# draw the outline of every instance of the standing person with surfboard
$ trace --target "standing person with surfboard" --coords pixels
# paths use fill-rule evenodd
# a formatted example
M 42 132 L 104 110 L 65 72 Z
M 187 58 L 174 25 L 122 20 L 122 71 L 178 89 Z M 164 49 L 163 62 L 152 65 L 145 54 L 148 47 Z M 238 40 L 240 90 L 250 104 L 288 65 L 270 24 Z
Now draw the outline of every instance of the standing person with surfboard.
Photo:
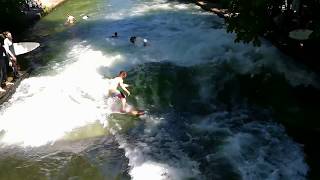
M 116 77 L 110 80 L 109 93 L 110 96 L 119 98 L 121 102 L 121 108 L 120 112 L 126 113 L 126 95 L 117 88 L 120 88 L 127 93 L 128 97 L 130 94 L 129 90 L 127 90 L 128 84 L 123 83 L 123 81 L 127 76 L 127 72 L 125 71 L 120 71 L 119 75 Z
M 9 65 L 8 66 L 8 61 L 9 61 L 7 57 L 5 48 L 4 47 L 4 42 L 5 36 L 2 34 L 0 34 L 0 84 L 1 82 L 0 90 L 1 92 L 5 92 L 5 90 L 1 88 L 3 88 L 9 85 L 13 85 L 13 83 L 7 81 L 8 73 L 7 69 Z
M 0 89 L 0 93 L 3 92 L 7 91 L 6 90 L 2 88 L 2 87 L 6 85 L 7 73 L 6 68 L 7 70 L 5 59 L 5 50 L 3 46 L 4 44 L 4 39 L 5 39 L 3 35 L 1 33 L 0 35 L 0 78 L 1 84 Z
M 4 47 L 7 55 L 9 65 L 12 67 L 14 79 L 18 79 L 19 77 L 18 69 L 19 69 L 17 62 L 17 59 L 15 55 L 13 44 L 13 39 L 11 33 L 8 31 L 7 31 L 3 33 L 5 37 L 4 43 Z

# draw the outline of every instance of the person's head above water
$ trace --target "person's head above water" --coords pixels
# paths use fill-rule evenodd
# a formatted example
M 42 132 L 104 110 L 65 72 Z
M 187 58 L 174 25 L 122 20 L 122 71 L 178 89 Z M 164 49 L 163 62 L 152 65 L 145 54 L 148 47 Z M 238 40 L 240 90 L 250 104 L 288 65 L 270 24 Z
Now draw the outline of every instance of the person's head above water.
M 126 78 L 127 76 L 127 72 L 125 71 L 120 71 L 118 76 L 122 78 Z
M 67 20 L 66 20 L 65 24 L 74 24 L 76 20 L 74 16 L 68 14 L 67 16 Z
M 118 37 L 118 33 L 117 32 L 113 32 L 115 33 L 110 37 Z
M 136 37 L 137 36 L 131 36 L 130 38 L 130 42 L 133 43 L 135 43 Z

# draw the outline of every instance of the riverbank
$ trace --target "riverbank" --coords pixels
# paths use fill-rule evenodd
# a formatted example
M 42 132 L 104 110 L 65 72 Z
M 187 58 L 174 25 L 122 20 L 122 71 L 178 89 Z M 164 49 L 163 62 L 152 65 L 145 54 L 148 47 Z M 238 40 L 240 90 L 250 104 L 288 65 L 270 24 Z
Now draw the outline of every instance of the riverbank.
M 19 85 L 22 80 L 28 77 L 29 77 L 29 75 L 31 70 L 29 67 L 29 69 L 22 71 L 19 72 L 21 75 L 16 81 L 15 80 L 13 85 L 9 85 L 4 88 L 7 91 L 5 92 L 0 92 L 0 105 L 7 101 L 15 92 L 16 89 Z M 10 83 L 11 81 L 12 83 L 13 79 L 14 78 L 10 77 L 8 79 Z
M 32 24 L 43 16 L 44 16 L 52 11 L 52 10 L 60 5 L 66 1 L 67 0 L 37 0 L 32 2 L 34 3 L 32 4 L 30 4 L 26 7 L 25 7 L 23 11 L 26 16 L 27 21 L 29 21 L 28 24 Z

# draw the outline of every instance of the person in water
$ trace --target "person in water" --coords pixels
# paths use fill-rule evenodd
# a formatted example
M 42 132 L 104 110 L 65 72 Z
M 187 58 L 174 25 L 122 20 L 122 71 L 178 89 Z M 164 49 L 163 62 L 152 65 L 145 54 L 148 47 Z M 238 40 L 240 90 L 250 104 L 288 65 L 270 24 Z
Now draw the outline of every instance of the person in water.
M 65 23 L 65 25 L 70 25 L 74 24 L 76 20 L 74 16 L 70 15 L 69 16 L 68 14 L 67 19 Z
M 17 61 L 17 59 L 15 55 L 13 44 L 13 39 L 11 33 L 8 31 L 7 31 L 2 34 L 5 36 L 4 44 L 3 46 L 5 49 L 7 57 L 7 62 L 6 60 L 7 66 L 7 68 L 12 67 L 13 75 L 14 80 L 18 78 L 19 78 L 19 71 L 18 73 L 19 67 Z
M 138 46 L 147 46 L 148 44 L 148 40 L 145 38 L 138 37 L 134 36 L 131 36 L 129 40 L 130 40 L 130 42 Z
M 119 75 L 116 77 L 112 79 L 111 78 L 109 93 L 110 96 L 119 98 L 121 102 L 121 108 L 120 112 L 126 112 L 126 105 L 127 105 L 126 101 L 126 97 L 124 93 L 119 90 L 119 88 L 120 88 L 127 93 L 128 97 L 130 94 L 129 90 L 127 90 L 128 84 L 123 83 L 123 81 L 127 76 L 127 72 L 123 71 L 120 71 Z
M 118 36 L 118 33 L 116 32 L 113 33 L 115 34 L 110 37 L 115 38 L 119 37 Z
M 136 36 L 131 36 L 129 40 L 130 40 L 130 42 L 134 44 L 136 40 Z
M 143 46 L 147 46 L 148 44 L 148 40 L 147 39 L 143 39 Z
M 89 19 L 89 16 L 85 15 L 82 17 L 82 19 L 87 20 Z

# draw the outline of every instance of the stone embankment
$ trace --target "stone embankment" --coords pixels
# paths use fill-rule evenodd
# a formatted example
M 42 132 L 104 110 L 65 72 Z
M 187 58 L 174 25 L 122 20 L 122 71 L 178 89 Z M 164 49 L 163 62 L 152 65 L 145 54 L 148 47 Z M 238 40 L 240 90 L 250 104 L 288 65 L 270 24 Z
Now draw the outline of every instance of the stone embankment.
M 228 11 L 227 9 L 222 8 L 220 4 L 218 3 L 206 1 L 197 0 L 193 0 L 195 4 L 196 4 L 202 8 L 203 9 L 207 11 L 208 11 L 212 12 L 216 14 L 220 17 L 224 17 L 224 18 L 229 16 Z
M 47 14 L 55 8 L 67 0 L 29 0 L 26 7 L 24 9 L 24 13 L 26 14 L 27 18 L 31 23 L 35 21 L 40 19 L 43 16 Z

